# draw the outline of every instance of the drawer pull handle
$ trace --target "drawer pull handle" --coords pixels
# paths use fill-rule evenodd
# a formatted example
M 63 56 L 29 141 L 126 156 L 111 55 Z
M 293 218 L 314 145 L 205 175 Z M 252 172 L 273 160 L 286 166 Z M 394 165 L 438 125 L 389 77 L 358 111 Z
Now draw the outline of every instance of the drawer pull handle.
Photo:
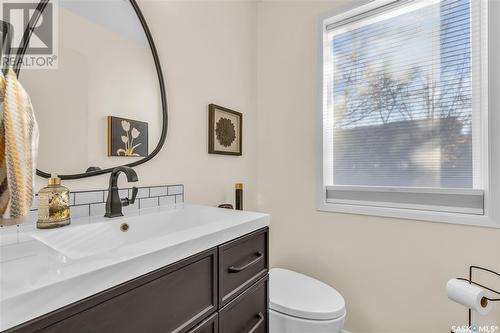
M 257 323 L 248 331 L 248 333 L 252 333 L 256 332 L 256 331 L 264 321 L 265 318 L 262 312 L 259 312 L 257 315 L 257 316 L 259 319 Z
M 254 259 L 242 266 L 230 266 L 227 270 L 231 273 L 237 273 L 242 271 L 254 265 L 260 261 L 263 257 L 263 253 L 259 251 L 255 254 L 256 256 L 256 258 Z

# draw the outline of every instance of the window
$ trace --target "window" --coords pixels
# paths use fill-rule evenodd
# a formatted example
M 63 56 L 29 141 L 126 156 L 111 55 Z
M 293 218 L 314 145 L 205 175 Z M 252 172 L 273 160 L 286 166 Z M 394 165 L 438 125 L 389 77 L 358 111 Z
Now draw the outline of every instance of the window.
M 433 220 L 432 213 L 447 213 L 481 216 L 485 214 L 485 192 L 488 187 L 488 124 L 486 59 L 487 55 L 486 3 L 478 0 L 383 0 L 325 19 L 322 26 L 323 48 L 322 152 L 320 208 L 361 213 L 374 212 L 374 208 L 397 211 L 399 217 L 420 218 Z M 426 212 L 427 216 L 405 215 L 405 211 Z

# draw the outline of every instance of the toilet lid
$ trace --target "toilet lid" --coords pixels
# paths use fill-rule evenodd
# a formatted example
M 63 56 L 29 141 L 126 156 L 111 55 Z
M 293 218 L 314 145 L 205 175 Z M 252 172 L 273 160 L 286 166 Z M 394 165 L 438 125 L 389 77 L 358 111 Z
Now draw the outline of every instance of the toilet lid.
M 285 269 L 273 268 L 269 274 L 269 287 L 270 309 L 289 315 L 305 319 L 320 320 L 329 320 L 339 318 L 345 314 L 345 301 L 341 294 L 327 284 L 302 274 Z

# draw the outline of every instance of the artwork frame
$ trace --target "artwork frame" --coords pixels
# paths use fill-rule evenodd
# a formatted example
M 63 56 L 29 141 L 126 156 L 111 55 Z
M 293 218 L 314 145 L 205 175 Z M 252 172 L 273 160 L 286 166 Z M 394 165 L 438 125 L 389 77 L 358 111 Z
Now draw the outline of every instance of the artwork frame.
M 243 114 L 239 112 L 214 104 L 210 104 L 208 110 L 208 153 L 211 154 L 242 156 L 242 136 Z
M 149 125 L 147 122 L 114 116 L 107 116 L 108 132 L 108 145 L 107 147 L 108 157 L 147 157 L 149 153 Z M 135 145 L 133 140 L 137 140 Z

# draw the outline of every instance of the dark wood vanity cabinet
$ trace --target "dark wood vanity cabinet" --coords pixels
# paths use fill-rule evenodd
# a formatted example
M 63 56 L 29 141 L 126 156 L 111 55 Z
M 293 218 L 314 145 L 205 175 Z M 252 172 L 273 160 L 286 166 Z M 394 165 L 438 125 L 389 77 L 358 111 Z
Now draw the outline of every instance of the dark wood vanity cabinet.
M 268 281 L 267 276 L 261 280 L 243 292 L 243 293 L 220 310 L 219 315 L 219 333 L 233 333 L 237 332 L 248 333 L 264 333 L 268 332 Z
M 190 329 L 189 333 L 217 333 L 218 331 L 218 313 L 216 313 L 211 316 L 203 321 L 191 330 Z
M 220 246 L 218 252 L 219 266 L 219 304 L 223 306 L 240 294 L 244 290 L 253 284 L 262 277 L 267 275 L 268 269 L 268 235 L 267 228 L 253 233 L 250 235 L 231 241 Z
M 268 227 L 257 231 L 152 272 L 15 327 L 3 332 L 8 333 L 40 332 L 45 333 L 166 333 L 170 332 L 183 333 L 268 333 Z
M 154 279 L 116 296 L 49 327 L 39 332 L 46 333 L 105 333 L 114 332 L 127 333 L 148 332 L 153 333 L 176 332 L 185 332 L 189 328 L 207 315 L 217 310 L 217 290 L 216 285 L 217 281 L 215 271 L 217 262 L 215 257 L 216 253 L 215 249 L 196 256 L 186 261 L 175 265 L 169 269 L 162 269 Z

